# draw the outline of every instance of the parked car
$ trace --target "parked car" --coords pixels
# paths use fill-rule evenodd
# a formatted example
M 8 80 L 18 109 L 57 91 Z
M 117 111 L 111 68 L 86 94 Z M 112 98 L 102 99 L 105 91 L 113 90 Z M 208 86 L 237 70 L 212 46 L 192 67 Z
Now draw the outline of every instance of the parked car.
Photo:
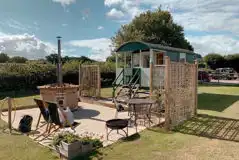
M 210 82 L 210 78 L 211 79 L 209 75 L 210 74 L 205 71 L 198 71 L 198 80 L 204 82 Z
M 233 68 L 217 68 L 215 71 L 214 75 L 213 73 L 213 79 L 219 79 L 228 80 L 232 80 L 237 79 L 237 74 Z

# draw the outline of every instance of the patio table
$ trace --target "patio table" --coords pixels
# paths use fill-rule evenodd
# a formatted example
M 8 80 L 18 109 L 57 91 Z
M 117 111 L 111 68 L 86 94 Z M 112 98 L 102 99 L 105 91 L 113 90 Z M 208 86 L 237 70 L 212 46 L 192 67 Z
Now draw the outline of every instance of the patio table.
M 151 99 L 139 98 L 133 98 L 128 101 L 129 109 L 129 110 L 132 109 L 133 115 L 131 113 L 130 116 L 131 119 L 134 114 L 134 121 L 136 128 L 136 133 L 137 131 L 137 123 L 138 115 L 138 111 L 140 111 L 140 110 L 144 112 L 144 114 L 146 114 L 147 117 L 149 121 L 149 123 L 151 122 L 152 124 L 151 115 L 151 111 L 152 105 L 156 103 L 156 101 Z M 146 109 L 146 113 L 145 110 L 142 109 Z

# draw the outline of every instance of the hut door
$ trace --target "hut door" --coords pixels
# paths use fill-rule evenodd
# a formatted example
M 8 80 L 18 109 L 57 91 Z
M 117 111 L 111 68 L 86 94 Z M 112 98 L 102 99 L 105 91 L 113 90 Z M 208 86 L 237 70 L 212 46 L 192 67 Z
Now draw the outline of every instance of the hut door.
M 129 53 L 125 53 L 125 65 L 126 63 L 124 70 L 124 81 L 123 79 L 124 84 L 128 84 L 131 78 L 133 73 L 133 69 L 132 66 L 133 68 L 132 64 L 133 66 L 132 61 L 132 53 L 130 52 L 131 53 L 127 52 Z

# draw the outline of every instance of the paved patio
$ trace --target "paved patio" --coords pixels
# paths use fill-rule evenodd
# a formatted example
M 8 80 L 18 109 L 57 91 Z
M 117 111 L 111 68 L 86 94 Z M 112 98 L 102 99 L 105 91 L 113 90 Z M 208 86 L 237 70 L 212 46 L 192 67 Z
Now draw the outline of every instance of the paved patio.
M 95 134 L 95 137 L 99 138 L 103 141 L 103 145 L 106 146 L 115 142 L 121 138 L 124 137 L 125 133 L 124 132 L 119 130 L 119 134 L 118 135 L 116 131 L 111 132 L 110 137 L 109 135 L 109 140 L 106 140 L 106 133 L 105 122 L 110 119 L 113 119 L 115 116 L 116 110 L 112 108 L 102 106 L 94 104 L 91 104 L 79 102 L 79 108 L 80 109 L 75 112 L 74 111 L 75 122 L 79 123 L 76 127 L 75 129 L 76 133 L 80 135 L 80 134 L 91 133 Z M 15 119 L 13 123 L 13 128 L 17 128 L 20 120 L 23 116 L 27 114 L 32 116 L 33 118 L 32 130 L 35 130 L 38 118 L 40 112 L 39 108 L 35 108 L 31 109 L 21 110 L 16 111 L 16 114 Z M 44 127 L 39 130 L 33 134 L 28 135 L 30 138 L 34 139 L 38 136 L 37 140 L 39 140 L 43 138 L 44 137 L 39 137 L 40 133 L 42 133 L 45 129 Z M 130 126 L 128 130 L 128 132 L 129 136 L 134 134 L 136 133 L 136 129 L 134 126 Z M 118 114 L 118 118 L 129 118 L 127 112 L 123 112 Z M 51 143 L 51 137 L 40 142 L 44 145 L 49 145 L 50 141 Z M 146 128 L 142 125 L 138 125 L 137 130 L 138 128 L 138 132 Z M 7 123 L 8 117 L 2 117 L 4 121 L 6 121 Z M 15 115 L 13 111 L 12 116 Z M 43 118 L 42 121 L 44 121 Z

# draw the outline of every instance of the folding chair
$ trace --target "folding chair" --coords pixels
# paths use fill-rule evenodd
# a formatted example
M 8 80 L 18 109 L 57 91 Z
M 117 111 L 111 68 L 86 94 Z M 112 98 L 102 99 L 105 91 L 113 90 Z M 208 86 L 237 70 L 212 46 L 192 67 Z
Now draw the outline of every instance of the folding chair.
M 53 132 L 55 132 L 61 128 L 63 128 L 64 127 L 62 122 L 61 122 L 57 104 L 53 102 L 44 101 L 36 99 L 36 102 L 41 105 L 45 107 L 46 108 L 47 108 L 49 114 L 47 119 L 46 114 L 45 117 L 48 121 L 47 122 L 49 126 L 49 128 L 48 129 L 48 125 L 46 130 L 47 134 L 44 137 L 44 138 L 39 141 L 41 141 L 45 139 L 50 136 L 51 132 L 51 131 L 53 127 L 56 129 L 52 131 Z M 41 113 L 44 113 L 45 113 L 44 108 L 42 110 L 42 106 L 41 109 Z M 42 136 L 41 134 L 40 136 L 36 137 L 35 140 Z M 70 123 L 70 127 L 74 130 L 74 129 Z M 55 127 L 58 126 L 58 128 Z M 45 114 L 41 114 L 43 115 Z M 66 120 L 66 117 L 65 118 Z
M 52 127 L 53 127 L 56 129 L 51 132 L 54 132 L 58 130 L 63 127 L 62 123 L 61 123 L 59 115 L 58 110 L 57 104 L 53 102 L 43 101 L 42 102 L 45 108 L 47 108 L 49 114 L 48 116 L 49 118 L 47 122 L 48 123 L 47 126 L 46 131 L 42 134 L 35 138 L 33 139 L 35 140 L 39 139 L 42 135 L 44 137 L 38 141 L 42 141 L 50 136 Z M 39 100 L 38 103 L 40 103 Z M 58 128 L 55 127 L 58 126 Z
M 47 132 L 50 121 L 50 117 L 49 112 L 47 108 L 47 106 L 46 106 L 44 101 L 39 99 L 34 99 L 35 103 L 36 103 L 40 110 L 40 112 L 38 120 L 36 127 L 36 131 L 37 130 L 42 127 L 46 125 L 47 125 L 46 131 L 44 132 Z M 42 115 L 45 121 L 45 123 L 41 126 L 38 128 L 41 118 Z
M 60 117 L 58 111 L 58 107 L 56 103 L 50 102 L 45 102 L 48 104 L 48 108 L 50 116 L 51 122 L 50 121 L 50 126 L 48 131 L 48 135 L 49 134 L 53 126 L 55 128 L 57 125 L 58 127 L 55 131 L 63 127 L 63 125 L 61 121 L 60 122 Z

